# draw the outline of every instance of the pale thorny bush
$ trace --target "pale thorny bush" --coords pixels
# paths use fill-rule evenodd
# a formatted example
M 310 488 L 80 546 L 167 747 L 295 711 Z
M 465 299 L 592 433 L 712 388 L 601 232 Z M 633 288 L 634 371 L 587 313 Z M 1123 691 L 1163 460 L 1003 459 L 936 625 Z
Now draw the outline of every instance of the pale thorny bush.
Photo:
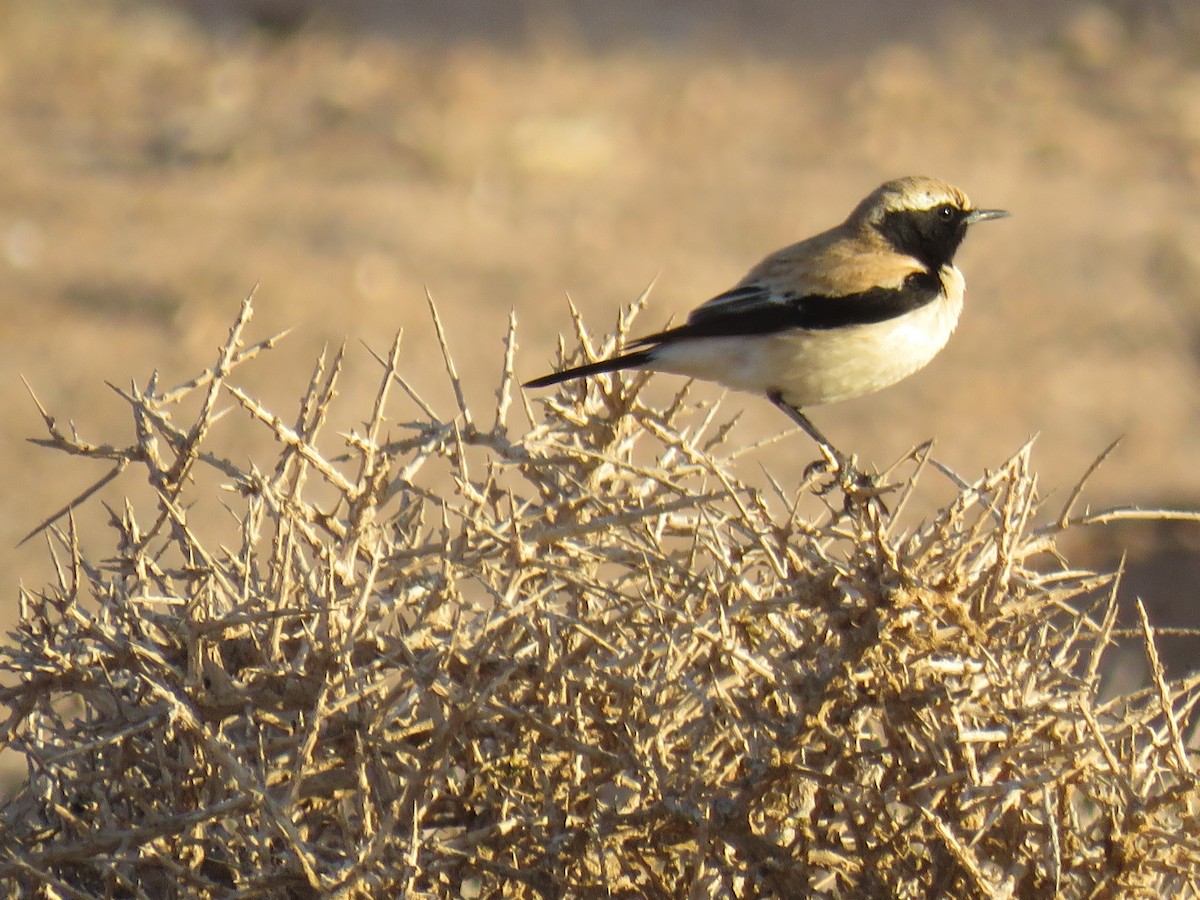
M 888 476 L 900 486 L 880 501 L 819 492 L 821 477 L 788 487 L 765 474 L 755 486 L 734 475 L 730 422 L 682 392 L 662 410 L 642 401 L 643 375 L 572 384 L 534 403 L 514 392 L 512 330 L 493 410 L 471 411 L 438 324 L 457 407 L 445 418 L 399 373 L 400 340 L 380 362 L 384 376 L 362 427 L 339 437 L 323 434 L 346 358 L 320 359 L 296 412 L 281 418 L 231 377 L 275 340 L 246 345 L 247 301 L 214 367 L 181 387 L 125 390 L 136 435 L 129 445 L 91 444 L 47 415 L 48 447 L 112 463 L 111 479 L 144 474 L 153 496 L 112 513 L 113 545 L 104 556 L 83 552 L 69 516 L 46 522 L 57 575 L 44 590 L 22 592 L 22 621 L 5 652 L 6 744 L 26 759 L 28 780 L 0 817 L 0 877 L 11 892 L 37 896 L 1041 896 L 1196 895 L 1200 849 L 1194 762 L 1183 732 L 1194 716 L 1198 682 L 1166 683 L 1144 624 L 1156 687 L 1103 704 L 1096 698 L 1102 655 L 1114 632 L 1115 608 L 1106 578 L 1071 570 L 1054 554 L 1054 537 L 1072 515 L 1041 524 L 1028 447 L 913 525 L 898 517 L 917 477 L 945 477 L 921 447 Z M 233 402 L 279 444 L 275 456 L 240 465 L 223 456 L 216 420 Z M 233 541 L 209 536 L 194 509 L 221 496 L 234 520 Z M 623 336 L 633 310 L 598 348 L 576 320 L 585 354 L 609 352 Z M 528 428 L 512 427 L 514 398 L 522 401 Z M 99 502 L 89 491 L 71 509 Z

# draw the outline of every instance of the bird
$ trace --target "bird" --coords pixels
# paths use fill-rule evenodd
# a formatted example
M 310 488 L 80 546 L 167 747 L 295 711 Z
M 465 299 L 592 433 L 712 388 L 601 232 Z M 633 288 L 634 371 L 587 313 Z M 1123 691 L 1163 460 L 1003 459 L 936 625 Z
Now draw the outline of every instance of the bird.
M 809 419 L 802 409 L 865 395 L 890 386 L 925 367 L 948 342 L 962 312 L 965 280 L 953 260 L 970 226 L 1010 215 L 1006 210 L 975 208 L 963 191 L 938 178 L 908 175 L 885 182 L 862 199 L 841 224 L 772 253 L 753 266 L 737 284 L 692 310 L 684 324 L 633 340 L 621 355 L 564 369 L 525 382 L 525 388 L 540 388 L 571 380 L 623 370 L 649 370 L 686 376 L 765 396 L 814 440 L 832 469 L 846 473 L 853 469 L 853 459 L 840 452 Z

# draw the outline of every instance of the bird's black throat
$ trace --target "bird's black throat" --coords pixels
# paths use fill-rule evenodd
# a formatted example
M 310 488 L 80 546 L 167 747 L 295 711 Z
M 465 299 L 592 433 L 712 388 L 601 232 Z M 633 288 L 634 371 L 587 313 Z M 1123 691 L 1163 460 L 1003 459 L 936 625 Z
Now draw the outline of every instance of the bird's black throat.
M 877 228 L 892 247 L 901 253 L 912 256 L 919 260 L 932 272 L 936 272 L 944 265 L 949 265 L 966 234 L 968 213 L 954 206 L 944 205 L 925 210 L 905 209 L 888 211 Z

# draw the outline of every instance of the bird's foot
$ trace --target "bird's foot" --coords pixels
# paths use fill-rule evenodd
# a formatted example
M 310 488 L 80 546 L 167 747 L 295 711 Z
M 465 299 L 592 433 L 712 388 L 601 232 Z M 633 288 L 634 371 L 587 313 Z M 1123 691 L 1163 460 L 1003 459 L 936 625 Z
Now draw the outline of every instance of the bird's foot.
M 813 462 L 805 469 L 805 479 L 814 480 L 824 473 L 831 476 L 830 480 L 816 490 L 817 495 L 824 496 L 839 487 L 845 495 L 848 503 L 875 499 L 895 489 L 898 486 L 885 483 L 880 476 L 869 474 L 859 469 L 856 457 L 845 455 L 830 445 L 824 444 L 819 446 L 824 459 Z

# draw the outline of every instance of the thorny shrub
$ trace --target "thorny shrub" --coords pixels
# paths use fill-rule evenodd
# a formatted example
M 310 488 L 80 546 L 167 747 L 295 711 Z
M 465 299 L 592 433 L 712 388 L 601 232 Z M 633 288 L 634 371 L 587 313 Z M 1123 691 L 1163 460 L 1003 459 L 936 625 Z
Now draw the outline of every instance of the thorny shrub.
M 438 324 L 457 409 L 443 418 L 400 373 L 397 338 L 362 430 L 338 438 L 339 457 L 320 449 L 345 357 L 321 359 L 290 423 L 267 409 L 231 375 L 275 341 L 246 344 L 247 301 L 213 367 L 183 386 L 125 390 L 136 437 L 128 446 L 90 443 L 46 413 L 47 447 L 113 464 L 101 482 L 44 524 L 57 569 L 52 584 L 21 595 L 21 620 L 0 658 L 8 674 L 3 744 L 25 759 L 29 776 L 0 814 L 0 882 L 15 895 L 48 897 L 715 896 L 1179 897 L 1200 895 L 1200 815 L 1189 729 L 1199 694 L 1196 679 L 1169 684 L 1157 662 L 1151 625 L 1142 621 L 1155 684 L 1144 692 L 1101 703 L 1097 691 L 1103 655 L 1114 634 L 1115 606 L 1105 578 L 1069 569 L 1053 550 L 1056 533 L 1091 518 L 1065 511 L 1041 525 L 1028 448 L 972 484 L 957 480 L 954 501 L 910 527 L 897 518 L 918 477 L 950 477 L 919 447 L 891 475 L 899 489 L 880 500 L 823 492 L 819 473 L 791 489 L 766 474 L 757 487 L 733 475 L 730 424 L 683 392 L 661 410 L 640 398 L 646 376 L 597 378 L 532 402 L 514 390 L 512 329 L 494 409 L 483 420 L 469 408 Z M 73 513 L 99 501 L 94 489 L 139 470 L 147 477 L 152 500 L 113 511 L 111 556 L 83 553 Z M 233 401 L 279 444 L 273 461 L 239 466 L 220 454 L 214 422 Z M 189 521 L 206 476 L 222 486 L 238 539 L 216 543 Z M 597 349 L 576 318 L 583 354 L 611 351 L 623 337 L 634 307 Z M 531 424 L 522 432 L 508 423 L 518 397 Z M 185 397 L 197 408 L 189 425 L 174 421 Z M 814 516 L 798 511 L 816 495 L 825 502 Z M 412 418 L 395 418 L 396 392 Z

